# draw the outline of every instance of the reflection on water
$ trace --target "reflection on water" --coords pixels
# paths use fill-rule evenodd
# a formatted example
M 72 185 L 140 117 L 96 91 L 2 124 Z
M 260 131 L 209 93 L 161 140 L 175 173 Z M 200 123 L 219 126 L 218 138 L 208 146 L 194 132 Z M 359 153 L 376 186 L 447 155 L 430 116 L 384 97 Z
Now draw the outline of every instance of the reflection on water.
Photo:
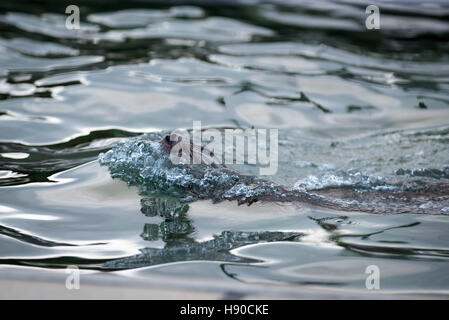
M 48 270 L 75 264 L 84 269 L 107 270 L 138 269 L 130 278 L 180 277 L 193 281 L 209 279 L 247 285 L 247 291 L 259 284 L 287 284 L 294 287 L 316 285 L 326 289 L 365 289 L 366 266 L 377 265 L 381 272 L 381 287 L 387 291 L 447 293 L 449 282 L 446 270 L 448 261 L 449 160 L 449 8 L 444 1 L 432 0 L 432 4 L 415 1 L 381 2 L 381 31 L 365 31 L 365 4 L 358 1 L 282 1 L 249 4 L 238 1 L 215 2 L 191 1 L 178 6 L 163 2 L 96 3 L 83 0 L 80 31 L 65 28 L 65 5 L 42 0 L 42 6 L 26 6 L 14 1 L 2 1 L 0 8 L 0 259 L 3 266 L 33 266 Z M 166 193 L 150 195 L 111 177 L 108 171 L 98 164 L 97 157 L 117 144 L 141 134 L 190 127 L 194 119 L 211 129 L 260 127 L 279 128 L 279 171 L 269 180 L 299 192 L 316 193 L 348 205 L 355 200 L 361 208 L 401 214 L 376 215 L 331 209 L 304 203 L 255 203 L 249 207 L 230 202 L 215 204 L 205 201 L 184 203 Z M 233 168 L 247 174 L 257 174 L 258 168 L 250 165 Z

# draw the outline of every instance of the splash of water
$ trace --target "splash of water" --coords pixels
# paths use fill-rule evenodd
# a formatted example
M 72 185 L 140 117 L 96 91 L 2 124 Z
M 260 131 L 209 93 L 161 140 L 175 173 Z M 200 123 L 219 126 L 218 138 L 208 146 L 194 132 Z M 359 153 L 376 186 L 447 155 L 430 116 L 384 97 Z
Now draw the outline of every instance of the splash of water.
M 100 164 L 107 165 L 113 178 L 118 178 L 124 181 L 129 185 L 135 185 L 140 186 L 141 194 L 162 194 L 174 197 L 181 198 L 181 202 L 188 202 L 200 199 L 211 199 L 215 202 L 226 200 L 237 200 L 250 203 L 251 199 L 255 199 L 268 194 L 279 197 L 283 197 L 282 189 L 273 183 L 262 181 L 252 176 L 241 175 L 234 171 L 222 168 L 215 169 L 203 164 L 199 165 L 173 164 L 168 156 L 162 151 L 158 142 L 163 135 L 157 134 L 148 134 L 136 139 L 131 139 L 118 145 L 107 152 L 99 155 Z

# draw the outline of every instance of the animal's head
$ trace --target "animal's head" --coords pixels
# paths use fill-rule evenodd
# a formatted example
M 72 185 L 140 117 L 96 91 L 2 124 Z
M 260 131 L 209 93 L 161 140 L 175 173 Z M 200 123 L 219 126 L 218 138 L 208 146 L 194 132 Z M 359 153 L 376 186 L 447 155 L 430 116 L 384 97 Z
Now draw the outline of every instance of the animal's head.
M 204 146 L 198 145 L 193 144 L 188 137 L 182 136 L 178 134 L 172 134 L 170 135 L 166 135 L 160 142 L 161 149 L 168 155 L 175 151 L 177 157 L 178 155 L 187 158 L 186 161 L 191 164 L 204 164 L 212 166 L 213 168 L 217 168 L 221 163 L 218 158 L 213 154 L 215 153 Z
M 173 147 L 179 143 L 182 143 L 183 141 L 183 137 L 180 135 L 176 134 L 172 134 L 170 135 L 166 135 L 160 142 L 161 147 L 164 152 L 168 155 L 169 155 L 172 150 Z M 189 149 L 190 147 L 190 141 L 187 141 L 188 144 L 189 142 Z

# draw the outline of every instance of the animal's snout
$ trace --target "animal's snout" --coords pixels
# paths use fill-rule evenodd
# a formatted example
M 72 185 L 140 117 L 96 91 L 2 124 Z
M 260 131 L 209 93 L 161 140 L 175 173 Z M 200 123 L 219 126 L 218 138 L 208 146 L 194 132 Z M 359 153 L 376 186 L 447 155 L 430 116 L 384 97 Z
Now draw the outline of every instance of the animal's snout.
M 169 135 L 165 136 L 165 140 L 168 145 L 172 146 L 182 141 L 182 136 L 181 136 L 174 134 L 170 136 Z
M 182 141 L 182 136 L 175 134 L 171 134 L 173 135 L 166 135 L 160 142 L 160 144 L 162 148 L 165 153 L 169 154 L 174 146 Z
M 168 136 L 165 136 L 165 141 L 168 145 L 172 146 L 173 142 L 172 140 L 171 142 L 170 136 L 166 135 Z

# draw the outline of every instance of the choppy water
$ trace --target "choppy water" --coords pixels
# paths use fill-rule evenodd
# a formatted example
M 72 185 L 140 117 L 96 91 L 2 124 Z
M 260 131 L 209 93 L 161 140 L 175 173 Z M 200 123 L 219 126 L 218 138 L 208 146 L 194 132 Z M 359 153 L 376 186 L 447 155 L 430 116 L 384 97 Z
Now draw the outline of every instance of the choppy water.
M 3 270 L 38 270 L 38 274 L 72 265 L 106 274 L 125 274 L 130 280 L 169 277 L 180 287 L 203 281 L 210 286 L 220 282 L 228 291 L 238 288 L 243 296 L 261 284 L 284 291 L 295 292 L 313 286 L 325 292 L 365 292 L 366 266 L 379 266 L 382 293 L 448 294 L 449 284 L 449 188 L 449 6 L 443 2 L 381 2 L 381 31 L 365 30 L 365 5 L 357 1 L 329 1 L 209 2 L 195 1 L 181 5 L 153 2 L 115 4 L 82 2 L 80 30 L 66 30 L 63 2 L 22 5 L 19 1 L 0 3 L 0 260 Z M 186 175 L 177 169 L 161 165 L 139 141 L 156 141 L 161 132 L 190 127 L 195 119 L 208 128 L 279 128 L 279 169 L 268 180 L 296 192 L 322 195 L 354 210 L 339 210 L 308 203 L 256 203 L 248 207 L 229 201 L 213 204 L 207 196 L 184 199 L 191 194 L 173 193 L 170 183 L 161 188 L 161 176 L 169 173 L 185 182 Z M 232 166 L 241 173 L 258 174 L 257 166 Z M 111 157 L 122 161 L 111 166 Z

